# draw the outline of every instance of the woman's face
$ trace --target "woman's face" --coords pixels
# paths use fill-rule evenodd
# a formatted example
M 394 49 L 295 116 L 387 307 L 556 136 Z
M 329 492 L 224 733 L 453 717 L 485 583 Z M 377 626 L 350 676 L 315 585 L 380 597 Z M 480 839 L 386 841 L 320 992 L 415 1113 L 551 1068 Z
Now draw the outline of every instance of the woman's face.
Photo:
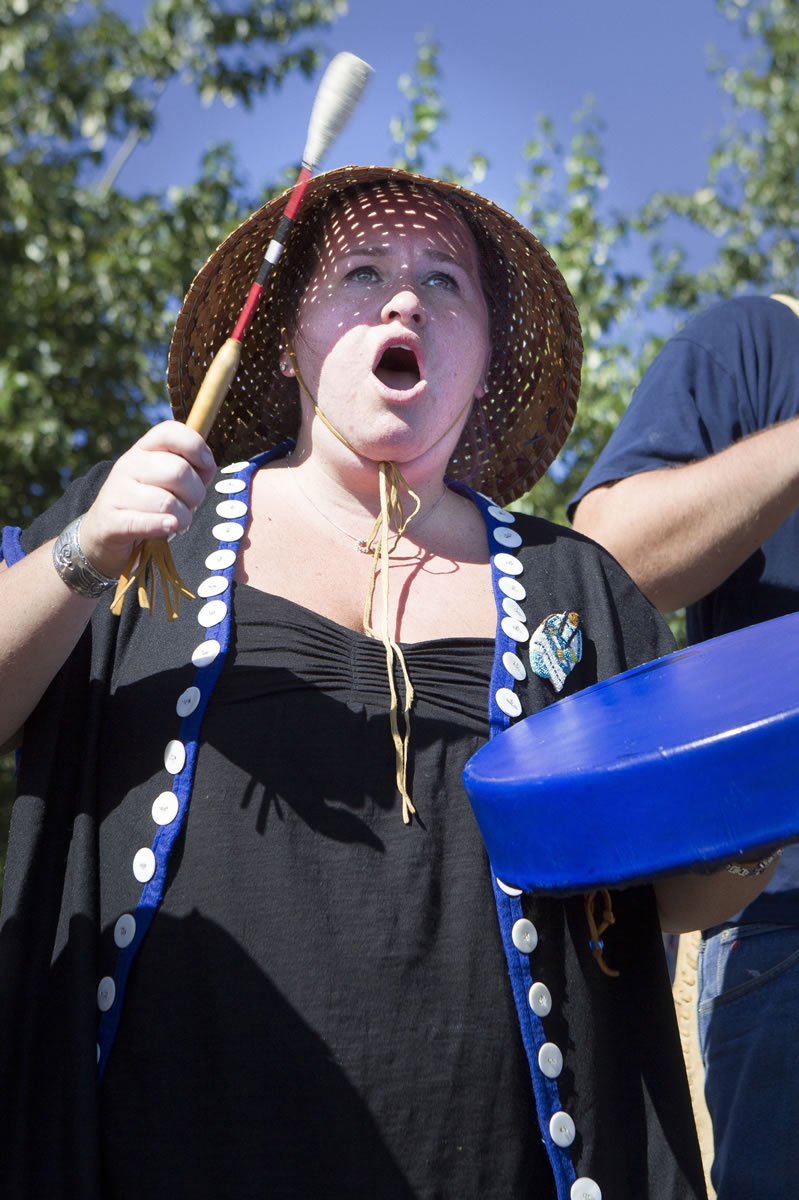
M 375 460 L 388 459 L 407 464 L 432 453 L 446 465 L 474 398 L 483 395 L 490 356 L 489 319 L 472 232 L 444 202 L 432 195 L 383 184 L 342 203 L 329 214 L 317 268 L 300 301 L 293 344 L 300 375 L 324 415 L 362 456 Z M 313 413 L 301 389 L 304 423 Z

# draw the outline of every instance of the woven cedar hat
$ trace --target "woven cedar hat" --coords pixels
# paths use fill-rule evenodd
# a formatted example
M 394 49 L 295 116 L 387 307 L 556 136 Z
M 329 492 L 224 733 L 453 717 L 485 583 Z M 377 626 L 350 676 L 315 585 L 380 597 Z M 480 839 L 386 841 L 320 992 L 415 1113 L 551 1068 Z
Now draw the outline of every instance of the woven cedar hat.
M 459 186 L 390 168 L 349 166 L 313 177 L 280 262 L 271 275 L 243 342 L 241 363 L 208 440 L 218 462 L 229 462 L 268 449 L 297 434 L 299 415 L 296 380 L 286 378 L 279 369 L 282 327 L 291 323 L 301 291 L 317 264 L 312 249 L 324 224 L 327 202 L 383 185 L 420 189 L 444 200 L 465 221 L 474 235 L 491 318 L 493 351 L 485 395 L 476 403 L 448 467 L 448 474 L 506 504 L 527 492 L 546 470 L 565 441 L 574 418 L 579 387 L 582 344 L 577 313 L 567 286 L 550 255 L 530 231 L 488 200 Z M 249 217 L 218 247 L 195 278 L 178 315 L 168 357 L 167 384 L 174 417 L 185 420 L 213 356 L 229 336 L 291 193 L 285 192 Z

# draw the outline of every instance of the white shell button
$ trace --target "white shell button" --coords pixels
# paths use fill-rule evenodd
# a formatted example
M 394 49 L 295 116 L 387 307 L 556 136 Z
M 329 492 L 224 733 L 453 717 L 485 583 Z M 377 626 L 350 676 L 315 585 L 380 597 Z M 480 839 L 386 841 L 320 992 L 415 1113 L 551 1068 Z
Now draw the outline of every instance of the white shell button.
M 197 646 L 192 653 L 192 662 L 195 667 L 200 668 L 209 666 L 216 658 L 220 652 L 221 646 L 218 640 L 211 638 L 204 641 Z
M 233 499 L 228 499 L 218 503 L 216 507 L 216 513 L 225 520 L 237 520 L 247 515 L 248 509 L 247 504 L 241 500 Z
M 516 548 L 522 544 L 522 537 L 518 532 L 506 526 L 499 526 L 493 530 L 493 537 L 496 542 L 507 548 Z
M 541 1071 L 546 1077 L 554 1079 L 560 1075 L 563 1067 L 563 1056 L 558 1046 L 550 1042 L 546 1042 L 541 1047 L 538 1054 L 538 1064 Z
M 496 880 L 498 887 L 507 895 L 511 897 L 517 897 L 522 895 L 522 890 L 506 884 L 497 877 Z
M 574 1122 L 567 1113 L 560 1111 L 553 1115 L 549 1124 L 549 1131 L 553 1141 L 558 1146 L 564 1148 L 569 1146 L 573 1143 L 576 1133 Z
M 200 610 L 197 615 L 197 619 L 200 625 L 206 628 L 210 628 L 220 623 L 226 616 L 228 609 L 226 602 L 219 599 L 214 599 L 205 604 Z
M 502 509 L 495 505 L 490 505 L 487 510 L 489 515 L 493 517 L 495 520 L 510 524 L 515 523 L 515 518 L 514 514 Z
M 511 651 L 506 651 L 503 655 L 503 665 L 510 675 L 517 680 L 524 680 L 526 676 L 526 669 L 522 661 L 516 654 Z
M 135 935 L 136 927 L 136 923 L 134 917 L 129 914 L 123 914 L 117 921 L 114 928 L 114 941 L 118 948 L 124 948 L 131 943 Z
M 218 571 L 225 570 L 235 562 L 236 556 L 236 552 L 232 549 L 220 549 L 209 554 L 205 561 L 206 568 L 210 571 Z
M 503 609 L 506 614 L 521 622 L 526 622 L 526 615 L 524 611 L 518 603 L 510 597 L 505 597 L 502 602 Z
M 212 536 L 222 542 L 230 542 L 238 540 L 244 535 L 244 526 L 238 522 L 232 521 L 227 521 L 214 526 L 212 530 Z
M 220 493 L 229 495 L 238 493 L 245 490 L 246 484 L 244 480 L 238 479 L 223 479 L 215 482 L 215 490 Z
M 97 1005 L 101 1012 L 107 1012 L 112 1007 L 115 997 L 115 984 L 113 978 L 106 976 L 100 980 L 97 991 Z
M 197 589 L 197 593 L 201 598 L 205 599 L 220 595 L 227 590 L 229 583 L 225 575 L 212 575 L 203 580 Z
M 581 1177 L 575 1181 L 570 1190 L 570 1200 L 602 1200 L 602 1194 L 600 1189 L 594 1180 L 587 1177 Z
M 498 581 L 498 586 L 504 595 L 519 602 L 525 599 L 526 595 L 526 591 L 520 581 L 510 576 L 501 576 Z
M 512 690 L 508 688 L 499 688 L 495 695 L 496 701 L 501 710 L 507 715 L 514 718 L 521 714 L 522 709 L 520 700 Z
M 184 717 L 188 716 L 195 711 L 199 702 L 201 695 L 199 688 L 192 686 L 187 689 L 179 696 L 176 706 L 176 711 L 179 717 Z
M 155 858 L 151 849 L 147 847 L 143 847 L 136 854 L 133 861 L 133 873 L 138 882 L 143 883 L 149 882 L 152 878 L 155 872 Z
M 517 641 L 527 641 L 529 637 L 529 631 L 524 623 L 506 615 L 501 622 L 501 627 L 507 636 Z
M 511 931 L 513 944 L 522 953 L 529 954 L 534 951 L 538 943 L 538 936 L 536 928 L 532 922 L 525 918 L 520 918 L 514 924 Z
M 535 982 L 529 990 L 528 998 L 531 1009 L 540 1017 L 546 1016 L 550 1013 L 552 1006 L 552 1000 L 550 992 L 546 985 L 540 982 Z
M 519 559 L 512 555 L 501 551 L 494 556 L 494 564 L 497 570 L 506 575 L 515 576 L 520 575 L 523 570 L 523 565 Z
M 186 754 L 185 747 L 179 739 L 171 739 L 165 748 L 164 757 L 164 763 L 166 770 L 173 774 L 177 774 L 182 770 L 186 760 Z
M 177 796 L 171 791 L 164 791 L 158 795 L 153 803 L 152 810 L 152 817 L 155 823 L 159 825 L 165 825 L 171 823 L 177 815 L 179 807 Z

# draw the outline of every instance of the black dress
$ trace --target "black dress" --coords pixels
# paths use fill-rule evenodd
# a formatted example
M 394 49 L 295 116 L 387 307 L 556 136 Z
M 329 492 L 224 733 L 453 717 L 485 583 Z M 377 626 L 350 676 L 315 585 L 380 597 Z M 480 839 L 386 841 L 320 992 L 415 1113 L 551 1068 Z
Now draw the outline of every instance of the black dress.
M 162 758 L 176 736 L 175 698 L 191 705 L 197 626 L 190 613 L 172 626 L 128 609 L 116 623 L 102 611 L 26 728 L 0 939 L 0 1013 L 5 1087 L 1 1162 L 8 1197 L 292 1197 L 555 1197 L 556 1187 L 541 1131 L 501 942 L 488 863 L 460 778 L 464 763 L 489 734 L 488 683 L 496 664 L 493 641 L 455 638 L 403 647 L 416 694 L 412 720 L 410 785 L 420 820 L 403 827 L 395 789 L 383 646 L 282 598 L 234 585 L 229 640 L 204 712 L 184 818 L 164 862 L 157 906 L 148 900 L 163 865 L 152 831 L 181 790 Z M 704 1195 L 651 889 L 637 888 L 614 896 L 617 924 L 606 937 L 606 957 L 622 974 L 604 977 L 590 954 L 582 899 L 523 898 L 524 910 L 540 932 L 534 970 L 553 996 L 545 1036 L 564 1053 L 558 1100 L 577 1128 L 569 1153 L 576 1173 L 596 1179 L 605 1197 L 679 1199 Z M 612 559 L 581 538 L 530 518 L 519 518 L 530 628 L 554 610 L 580 612 L 585 648 L 563 694 L 670 649 L 664 626 Z M 200 583 L 216 495 L 175 550 L 190 587 Z M 88 486 L 31 530 L 23 548 L 44 540 L 86 506 Z M 525 714 L 557 699 L 550 682 L 530 673 L 515 686 Z M 117 1012 L 99 1089 L 93 1081 L 99 980 L 103 1030 Z M 138 856 L 152 844 L 159 862 L 149 883 L 136 876 Z M 141 944 L 124 972 L 123 961 L 131 916 Z

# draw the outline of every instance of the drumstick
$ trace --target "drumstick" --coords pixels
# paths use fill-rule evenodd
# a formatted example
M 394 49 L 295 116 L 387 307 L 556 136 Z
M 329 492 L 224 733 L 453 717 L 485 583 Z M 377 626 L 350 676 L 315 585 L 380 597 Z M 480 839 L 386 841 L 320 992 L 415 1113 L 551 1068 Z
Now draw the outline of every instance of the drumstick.
M 240 364 L 243 337 L 251 321 L 267 280 L 282 254 L 287 236 L 303 200 L 308 183 L 326 153 L 351 116 L 367 84 L 372 68 L 354 54 L 343 52 L 332 58 L 320 82 L 310 116 L 300 170 L 293 190 L 231 335 L 216 354 L 203 380 L 186 421 L 188 426 L 207 438 Z M 136 582 L 140 607 L 152 610 L 156 568 L 161 579 L 168 620 L 177 618 L 180 593 L 192 597 L 177 572 L 166 539 L 149 539 L 136 546 L 120 578 L 111 607 L 112 612 L 119 616 L 126 593 Z M 150 570 L 149 593 L 147 582 L 148 566 Z
M 251 321 L 267 280 L 283 251 L 286 239 L 303 200 L 308 183 L 324 155 L 350 118 L 367 84 L 372 68 L 359 57 L 343 51 L 332 59 L 321 80 L 311 112 L 299 174 L 293 190 L 231 335 L 215 356 L 196 397 L 186 423 L 204 437 L 208 436 L 218 411 L 238 368 L 241 355 L 241 341 Z

